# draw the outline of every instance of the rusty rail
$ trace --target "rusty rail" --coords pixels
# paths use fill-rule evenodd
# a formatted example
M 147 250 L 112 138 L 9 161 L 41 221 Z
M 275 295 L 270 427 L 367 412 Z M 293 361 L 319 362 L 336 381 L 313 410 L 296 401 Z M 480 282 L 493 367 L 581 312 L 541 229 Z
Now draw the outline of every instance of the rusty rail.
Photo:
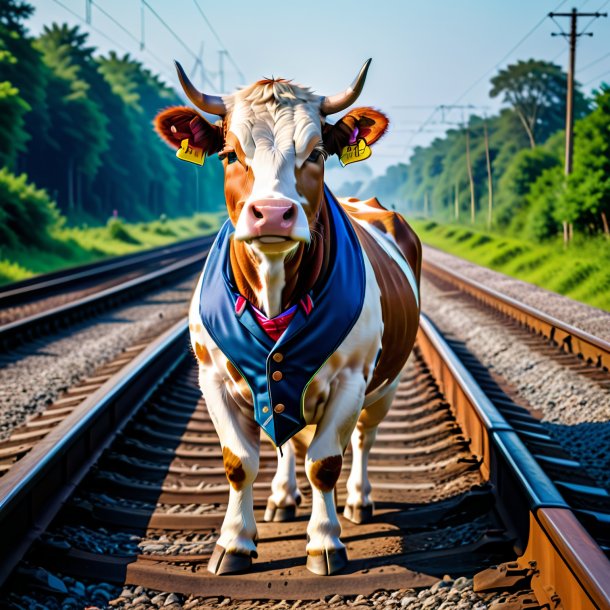
M 521 302 L 486 286 L 481 283 L 458 274 L 442 264 L 434 263 L 423 259 L 422 270 L 455 286 L 461 291 L 469 294 L 486 305 L 512 318 L 532 331 L 545 337 L 567 352 L 581 357 L 588 362 L 607 371 L 610 370 L 610 343 L 562 321 L 542 311 Z
M 191 273 L 195 273 L 200 270 L 214 238 L 210 237 L 197 244 L 197 252 L 183 259 L 101 291 L 43 312 L 0 326 L 0 346 L 9 349 L 21 343 L 59 329 L 121 303 L 150 290 Z
M 163 334 L 122 370 L 107 382 L 53 430 L 11 469 L 0 481 L 0 537 L 4 551 L 0 559 L 0 584 L 4 581 L 35 539 L 43 532 L 82 479 L 95 463 L 103 451 L 160 382 L 172 371 L 187 353 L 187 324 L 182 320 Z
M 351 572 L 326 579 L 307 574 L 299 557 L 294 555 L 294 539 L 305 537 L 303 520 L 290 524 L 261 524 L 258 568 L 247 576 L 217 577 L 204 571 L 208 555 L 104 557 L 76 549 L 58 554 L 52 545 L 46 552 L 47 565 L 69 574 L 101 578 L 176 591 L 241 598 L 271 596 L 284 599 L 312 599 L 333 591 L 346 594 L 409 586 L 427 586 L 449 566 L 513 555 L 513 538 L 521 556 L 514 562 L 520 570 L 531 571 L 531 583 L 539 602 L 572 610 L 610 607 L 610 562 L 577 520 L 568 504 L 504 418 L 430 321 L 423 315 L 417 343 L 417 364 L 409 382 L 401 385 L 388 421 L 382 426 L 372 458 L 371 475 L 381 477 L 377 484 L 380 518 L 365 526 L 344 526 L 354 567 Z M 9 552 L 2 557 L 1 582 L 33 541 L 56 516 L 80 481 L 89 495 L 96 490 L 124 499 L 148 498 L 152 513 L 118 505 L 98 506 L 86 519 L 98 518 L 105 527 L 136 527 L 204 532 L 218 530 L 228 489 L 211 421 L 197 394 L 195 368 L 185 361 L 186 323 L 179 323 L 133 361 L 121 378 L 110 380 L 78 410 L 0 480 L 0 538 Z M 486 534 L 478 543 L 437 552 L 370 554 L 372 543 L 395 547 L 404 530 L 418 523 L 444 523 L 445 516 L 487 507 L 505 524 L 506 535 Z M 466 496 L 420 507 L 411 499 L 428 480 L 439 476 L 438 469 L 426 470 L 438 450 L 445 451 L 446 477 L 462 476 L 479 468 L 482 481 L 491 483 Z M 256 511 L 261 518 L 276 454 L 264 448 L 261 457 L 261 472 L 254 491 Z M 221 503 L 221 507 L 203 515 L 156 511 L 155 504 Z M 410 429 L 414 412 L 431 409 L 437 419 L 431 425 L 425 412 L 416 431 Z M 94 462 L 99 464 L 96 477 L 82 481 Z M 484 589 L 490 577 L 484 572 L 474 580 Z M 138 486 L 129 481 L 131 475 L 147 474 Z M 164 393 L 159 390 L 164 379 L 171 379 Z M 441 447 L 442 434 L 452 441 Z M 449 407 L 460 427 L 449 418 Z M 407 444 L 413 439 L 417 450 Z
M 580 609 L 610 608 L 610 563 L 597 544 L 579 522 L 553 483 L 543 471 L 503 417 L 485 395 L 474 390 L 478 386 L 471 375 L 455 356 L 440 333 L 428 319 L 422 315 L 418 344 L 426 361 L 455 412 L 456 418 L 486 463 L 491 463 L 490 478 L 497 487 L 500 495 L 506 495 L 505 501 L 511 498 L 510 489 L 525 497 L 529 512 L 529 533 L 525 551 L 517 562 L 522 569 L 529 569 L 533 564 L 537 571 L 530 582 L 539 602 L 553 609 L 560 599 L 563 608 Z

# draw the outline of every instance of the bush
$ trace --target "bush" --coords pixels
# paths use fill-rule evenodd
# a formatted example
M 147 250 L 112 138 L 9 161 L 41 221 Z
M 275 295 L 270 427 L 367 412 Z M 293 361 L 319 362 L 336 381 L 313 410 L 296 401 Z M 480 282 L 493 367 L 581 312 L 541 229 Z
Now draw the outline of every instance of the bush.
M 108 220 L 107 225 L 107 229 L 109 234 L 112 239 L 131 244 L 138 244 L 140 243 L 127 229 L 121 219 L 113 217 Z
M 44 189 L 37 189 L 35 185 L 27 182 L 27 176 L 23 174 L 16 176 L 5 168 L 0 170 L 0 243 L 9 247 L 27 247 L 36 246 L 44 248 L 51 240 L 49 233 L 52 228 L 59 227 L 62 223 L 62 218 L 54 203 Z
M 212 224 L 204 217 L 201 215 L 197 214 L 194 219 L 195 225 L 198 228 L 204 230 L 208 230 L 212 228 Z

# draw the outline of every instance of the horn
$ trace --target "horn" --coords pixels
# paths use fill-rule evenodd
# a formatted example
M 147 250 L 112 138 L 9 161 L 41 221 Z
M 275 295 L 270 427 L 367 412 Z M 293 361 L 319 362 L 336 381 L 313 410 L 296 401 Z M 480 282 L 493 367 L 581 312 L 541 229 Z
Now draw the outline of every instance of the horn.
M 328 115 L 339 112 L 351 105 L 357 100 L 363 88 L 366 77 L 372 58 L 369 58 L 364 64 L 356 78 L 346 90 L 338 94 L 323 98 L 320 108 L 320 112 L 324 115 Z
M 211 114 L 222 116 L 226 115 L 226 107 L 223 100 L 220 96 L 208 95 L 196 89 L 187 76 L 179 61 L 174 61 L 180 82 L 187 96 L 192 103 L 200 109 Z

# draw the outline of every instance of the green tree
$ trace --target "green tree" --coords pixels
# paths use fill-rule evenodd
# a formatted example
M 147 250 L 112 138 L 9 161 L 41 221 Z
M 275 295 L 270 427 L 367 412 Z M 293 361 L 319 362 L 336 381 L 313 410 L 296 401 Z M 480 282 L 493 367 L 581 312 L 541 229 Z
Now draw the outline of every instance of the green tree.
M 539 147 L 534 149 L 524 149 L 515 154 L 510 164 L 500 178 L 498 182 L 496 202 L 498 212 L 496 220 L 500 226 L 505 227 L 512 223 L 514 228 L 518 230 L 522 225 L 523 215 L 530 203 L 528 196 L 531 187 L 542 173 L 549 168 L 560 166 L 562 160 L 555 154 L 546 150 L 546 148 Z
M 531 148 L 535 147 L 538 142 L 542 142 L 563 125 L 565 114 L 567 76 L 559 66 L 554 63 L 531 59 L 526 61 L 519 61 L 502 70 L 491 79 L 492 87 L 490 91 L 490 97 L 503 96 L 503 100 L 513 108 L 527 134 Z M 582 116 L 587 112 L 587 102 L 575 82 L 574 99 L 575 118 Z
M 562 224 L 557 218 L 556 207 L 563 194 L 564 186 L 564 177 L 563 168 L 559 163 L 544 170 L 531 185 L 525 197 L 528 209 L 524 227 L 526 234 L 535 240 L 540 241 L 550 238 L 561 232 Z
M 13 168 L 19 153 L 24 151 L 27 138 L 24 128 L 25 124 L 24 116 L 30 109 L 29 105 L 21 97 L 17 88 L 8 80 L 0 81 L 0 164 L 5 167 Z M 16 63 L 16 59 L 6 48 L 0 34 L 0 68 Z
M 48 139 L 38 139 L 32 155 L 39 170 L 45 167 L 43 184 L 58 193 L 58 200 L 69 210 L 81 210 L 84 200 L 84 181 L 93 179 L 101 163 L 102 155 L 108 147 L 109 137 L 106 129 L 108 121 L 102 109 L 90 95 L 90 86 L 83 77 L 83 62 L 93 62 L 93 49 L 85 46 L 87 35 L 80 32 L 77 27 L 53 24 L 45 27 L 35 44 L 52 75 L 47 87 L 47 98 L 54 118 Z
M 610 86 L 604 84 L 594 97 L 594 109 L 590 114 L 575 124 L 574 155 L 573 173 L 568 177 L 565 193 L 558 206 L 557 213 L 561 219 L 574 223 L 576 228 L 591 233 L 607 229 L 607 225 L 610 220 Z

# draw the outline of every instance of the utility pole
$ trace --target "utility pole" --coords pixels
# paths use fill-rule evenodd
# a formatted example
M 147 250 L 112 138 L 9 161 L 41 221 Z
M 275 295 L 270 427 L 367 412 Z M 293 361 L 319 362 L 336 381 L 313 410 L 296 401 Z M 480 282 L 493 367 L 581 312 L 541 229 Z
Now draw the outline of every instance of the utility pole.
M 466 156 L 467 168 L 470 186 L 471 204 L 471 224 L 475 224 L 475 196 L 473 175 L 472 168 L 470 152 L 470 130 L 467 124 L 465 128 L 466 132 Z
M 456 180 L 455 186 L 454 189 L 454 205 L 455 219 L 457 223 L 459 220 L 459 206 L 460 208 L 459 199 L 459 180 Z
M 220 85 L 219 90 L 222 94 L 225 90 L 225 85 L 224 62 L 224 56 L 229 53 L 225 50 L 219 50 L 219 79 Z
M 486 155 L 487 168 L 488 180 L 488 206 L 487 227 L 489 231 L 491 229 L 492 221 L 493 194 L 492 175 L 489 144 L 489 139 L 486 118 L 484 121 L 484 136 Z
M 91 0 L 85 0 L 86 16 L 86 23 L 91 26 Z
M 141 0 L 141 33 L 140 46 L 140 50 L 143 51 L 145 47 L 145 7 L 144 0 Z
M 471 105 L 441 105 L 438 107 L 441 112 L 440 124 L 458 125 L 464 130 L 466 139 L 466 153 L 467 171 L 469 180 L 470 194 L 471 223 L 474 224 L 476 208 L 474 180 L 472 169 L 470 150 L 470 131 L 468 123 L 465 119 L 464 114 L 464 110 L 471 110 L 480 109 L 484 110 L 488 107 L 478 107 Z M 462 110 L 462 116 L 461 123 L 451 122 L 447 120 L 446 113 L 454 110 Z M 456 208 L 455 212 L 457 220 L 459 213 L 458 207 L 459 205 L 456 188 L 456 199 L 455 197 Z
M 570 50 L 567 83 L 566 108 L 566 129 L 565 152 L 565 163 L 564 170 L 566 177 L 572 173 L 573 159 L 573 134 L 574 112 L 573 102 L 574 94 L 574 81 L 577 38 L 581 36 L 593 36 L 593 32 L 586 32 L 587 27 L 584 32 L 578 32 L 578 17 L 591 17 L 592 21 L 601 17 L 607 17 L 607 13 L 593 12 L 578 12 L 577 8 L 573 8 L 571 12 L 565 13 L 550 12 L 548 16 L 555 21 L 555 17 L 566 17 L 570 18 L 570 32 L 553 32 L 551 36 L 562 36 L 569 39 L 569 44 Z M 571 224 L 564 220 L 563 224 L 564 244 L 571 240 L 573 231 Z

